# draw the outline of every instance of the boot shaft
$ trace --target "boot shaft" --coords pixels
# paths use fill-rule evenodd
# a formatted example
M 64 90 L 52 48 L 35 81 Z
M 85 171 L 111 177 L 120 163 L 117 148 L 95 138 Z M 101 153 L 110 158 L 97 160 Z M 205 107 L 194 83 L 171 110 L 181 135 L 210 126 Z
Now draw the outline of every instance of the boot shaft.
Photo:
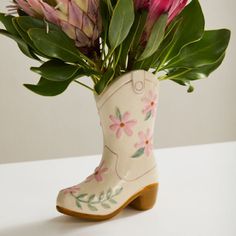
M 148 171 L 155 167 L 155 160 L 153 154 L 153 135 L 158 99 L 159 82 L 152 73 L 140 70 L 131 72 L 119 78 L 100 95 L 95 97 L 100 118 L 103 134 L 105 153 L 109 152 L 117 157 L 117 174 L 122 178 L 129 181 L 136 179 L 143 175 Z

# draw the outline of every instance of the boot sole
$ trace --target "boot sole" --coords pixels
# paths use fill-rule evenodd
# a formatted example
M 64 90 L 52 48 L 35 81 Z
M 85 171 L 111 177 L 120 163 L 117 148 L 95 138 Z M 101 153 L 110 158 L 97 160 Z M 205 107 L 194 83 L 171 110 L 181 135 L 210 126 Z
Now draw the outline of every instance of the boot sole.
M 93 221 L 101 221 L 109 219 L 115 216 L 120 213 L 123 209 L 129 206 L 137 210 L 143 211 L 151 209 L 154 205 L 156 201 L 158 188 L 158 183 L 156 183 L 147 186 L 137 193 L 135 194 L 131 197 L 119 208 L 113 212 L 109 214 L 105 215 L 98 215 L 86 214 L 73 211 L 70 210 L 59 206 L 56 206 L 56 208 L 60 213 L 78 218 Z

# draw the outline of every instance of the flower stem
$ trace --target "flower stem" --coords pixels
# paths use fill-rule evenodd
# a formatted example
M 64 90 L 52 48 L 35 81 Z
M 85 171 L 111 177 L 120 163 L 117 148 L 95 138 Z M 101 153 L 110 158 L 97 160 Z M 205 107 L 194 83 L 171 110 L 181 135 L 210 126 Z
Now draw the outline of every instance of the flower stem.
M 85 84 L 80 82 L 80 81 L 75 80 L 73 81 L 81 85 L 90 90 L 94 92 L 94 89 L 93 89 Z

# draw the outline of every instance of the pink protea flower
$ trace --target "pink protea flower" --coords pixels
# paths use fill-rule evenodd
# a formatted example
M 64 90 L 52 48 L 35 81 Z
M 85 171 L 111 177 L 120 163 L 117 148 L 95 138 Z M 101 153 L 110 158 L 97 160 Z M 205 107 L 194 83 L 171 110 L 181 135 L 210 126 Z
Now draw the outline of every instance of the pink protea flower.
M 64 194 L 68 194 L 68 193 L 72 194 L 77 193 L 80 189 L 79 185 L 75 185 L 73 186 L 62 190 Z
M 147 156 L 149 156 L 151 154 L 153 147 L 152 139 L 152 135 L 150 131 L 150 129 L 147 129 L 146 133 L 142 131 L 138 133 L 140 141 L 139 142 L 135 144 L 135 148 L 139 149 L 137 151 L 132 157 L 138 157 L 144 154 Z
M 15 0 L 16 6 L 30 16 L 40 18 L 44 18 L 48 21 L 57 25 L 62 28 L 62 29 L 70 38 L 74 39 L 78 47 L 90 47 L 94 46 L 95 42 L 98 38 L 101 32 L 102 28 L 102 24 L 99 7 L 100 0 Z M 11 4 L 11 9 L 15 9 Z
M 167 24 L 169 24 L 185 7 L 188 1 L 189 0 L 139 0 L 135 0 L 135 5 L 137 9 L 148 9 L 148 14 L 146 23 L 145 28 L 145 40 L 147 41 L 148 39 L 154 24 L 159 18 L 162 14 L 167 13 L 168 15 L 168 20 Z
M 130 119 L 130 113 L 128 112 L 126 112 L 122 115 L 119 109 L 117 107 L 116 112 L 116 116 L 110 115 L 109 118 L 114 123 L 110 125 L 110 129 L 116 133 L 116 137 L 119 138 L 120 138 L 123 132 L 127 135 L 130 136 L 132 136 L 133 133 L 132 128 L 137 122 L 136 120 L 132 119 Z
M 134 3 L 135 7 L 137 10 L 142 9 L 148 9 L 150 1 L 151 0 L 135 0 Z
M 95 169 L 94 173 L 86 178 L 85 182 L 89 182 L 93 180 L 94 178 L 97 182 L 101 182 L 103 179 L 102 174 L 108 171 L 108 168 L 106 167 L 104 167 L 104 161 L 102 161 L 99 166 Z
M 154 117 L 156 113 L 157 105 L 157 94 L 155 94 L 151 89 L 148 93 L 148 95 L 142 98 L 142 100 L 145 104 L 143 111 L 142 109 L 143 114 L 145 114 L 146 115 L 145 120 L 147 120 L 151 117 Z

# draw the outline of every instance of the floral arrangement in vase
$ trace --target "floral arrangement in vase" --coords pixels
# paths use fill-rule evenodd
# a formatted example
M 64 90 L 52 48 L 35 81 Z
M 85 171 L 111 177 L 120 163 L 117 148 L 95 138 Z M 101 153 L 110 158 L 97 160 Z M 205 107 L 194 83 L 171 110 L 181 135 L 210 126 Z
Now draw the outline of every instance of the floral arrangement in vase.
M 107 219 L 115 215 L 128 204 L 139 210 L 149 209 L 155 204 L 158 181 L 155 160 L 153 153 L 153 130 L 158 100 L 158 91 L 159 81 L 170 80 L 184 86 L 188 86 L 188 93 L 194 90 L 192 83 L 197 80 L 206 78 L 222 64 L 230 38 L 230 33 L 229 29 L 205 30 L 204 16 L 198 0 L 48 0 L 13 0 L 8 7 L 8 13 L 0 13 L 0 21 L 6 29 L 0 29 L 0 34 L 14 40 L 23 54 L 41 63 L 40 67 L 30 67 L 39 77 L 38 84 L 24 84 L 24 86 L 33 92 L 45 96 L 56 96 L 65 91 L 71 83 L 75 83 L 91 90 L 95 98 L 104 135 L 104 149 L 101 163 L 94 173 L 81 183 L 60 191 L 57 200 L 57 209 L 62 213 L 79 217 L 98 220 Z M 86 76 L 88 82 L 82 82 L 80 78 Z

